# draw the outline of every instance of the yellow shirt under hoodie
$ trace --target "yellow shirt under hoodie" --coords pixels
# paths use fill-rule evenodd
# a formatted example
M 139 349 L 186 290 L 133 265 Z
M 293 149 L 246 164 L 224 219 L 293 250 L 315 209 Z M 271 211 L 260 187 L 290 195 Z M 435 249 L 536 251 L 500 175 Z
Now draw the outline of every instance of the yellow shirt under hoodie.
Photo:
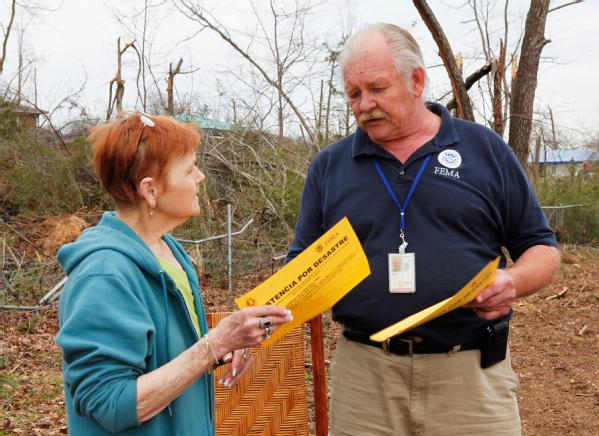
M 198 337 L 201 337 L 201 332 L 196 311 L 195 312 L 194 299 L 189 281 L 185 272 L 171 263 L 171 262 L 158 256 L 156 256 L 161 266 L 166 272 L 172 278 L 185 301 L 190 317 L 198 335 Z

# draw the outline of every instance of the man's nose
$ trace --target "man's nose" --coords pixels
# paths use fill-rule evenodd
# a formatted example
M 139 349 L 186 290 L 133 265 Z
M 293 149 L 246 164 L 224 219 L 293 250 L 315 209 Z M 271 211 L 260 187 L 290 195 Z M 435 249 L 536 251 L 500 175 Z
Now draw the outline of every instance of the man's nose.
M 375 108 L 376 107 L 376 103 L 369 93 L 365 92 L 364 91 L 361 95 L 359 108 L 361 112 L 369 112 Z

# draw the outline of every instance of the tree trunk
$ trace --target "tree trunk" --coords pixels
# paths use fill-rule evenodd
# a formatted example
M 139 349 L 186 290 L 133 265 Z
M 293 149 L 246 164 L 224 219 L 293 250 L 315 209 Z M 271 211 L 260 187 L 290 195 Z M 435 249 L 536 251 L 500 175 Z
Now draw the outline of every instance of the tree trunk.
M 180 73 L 180 70 L 183 60 L 184 59 L 180 58 L 174 70 L 172 63 L 173 62 L 169 63 L 169 70 L 167 80 L 167 105 L 166 110 L 167 114 L 173 116 L 174 114 L 174 79 L 176 75 Z
M 106 122 L 110 121 L 114 107 L 116 106 L 117 112 L 117 118 L 123 118 L 123 100 L 125 89 L 125 82 L 122 78 L 122 56 L 129 47 L 134 47 L 135 40 L 128 43 L 127 42 L 122 50 L 121 48 L 121 38 L 117 37 L 117 70 L 114 78 L 109 83 L 109 93 L 108 106 L 106 118 Z M 116 85 L 116 88 L 113 100 L 113 85 Z
M 330 122 L 331 104 L 331 100 L 333 92 L 333 81 L 336 65 L 338 54 L 337 52 L 332 52 L 330 56 L 331 67 L 329 80 L 328 83 L 328 91 L 326 108 L 325 113 L 325 131 L 324 144 L 328 145 L 329 141 L 330 131 Z
M 433 37 L 439 49 L 439 55 L 442 59 L 448 74 L 456 103 L 458 117 L 464 119 L 474 121 L 474 116 L 470 99 L 467 93 L 465 86 L 450 45 L 437 19 L 425 0 L 412 0 L 419 13 Z
M 551 124 L 552 134 L 552 140 L 551 147 L 554 151 L 558 148 L 557 145 L 556 132 L 553 114 L 551 107 L 549 107 L 549 111 Z
M 323 110 L 324 90 L 324 82 L 322 79 L 320 85 L 320 90 L 318 108 L 316 119 L 316 123 L 315 130 L 316 137 L 320 139 L 321 135 L 322 117 Z
M 499 56 L 495 63 L 494 74 L 493 78 L 494 82 L 492 99 L 493 111 L 493 130 L 499 135 L 503 137 L 505 127 L 505 123 L 503 117 L 503 112 L 502 93 L 505 68 L 506 48 L 501 39 L 500 41 L 500 47 Z
M 9 21 L 3 34 L 2 48 L 2 52 L 0 56 L 0 75 L 2 74 L 7 52 L 7 46 L 15 16 L 16 8 L 17 5 L 16 0 L 13 0 L 11 4 L 11 13 Z
M 529 143 L 532 125 L 532 119 L 534 99 L 537 83 L 537 76 L 540 58 L 543 47 L 550 41 L 545 39 L 544 32 L 549 5 L 549 0 L 531 0 L 531 5 L 527 16 L 518 69 L 512 87 L 510 126 L 509 133 L 509 142 L 521 164 L 526 168 L 529 151 Z

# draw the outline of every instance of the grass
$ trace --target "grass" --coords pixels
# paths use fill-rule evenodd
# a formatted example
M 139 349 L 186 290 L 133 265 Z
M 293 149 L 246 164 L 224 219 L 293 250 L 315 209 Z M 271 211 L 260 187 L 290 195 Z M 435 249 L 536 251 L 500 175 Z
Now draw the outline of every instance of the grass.
M 13 392 L 19 388 L 20 382 L 17 376 L 13 373 L 7 373 L 6 375 L 0 376 L 0 401 L 8 401 L 11 399 Z
M 563 211 L 563 224 L 554 227 L 561 242 L 584 244 L 599 241 L 599 174 L 588 174 L 582 173 L 576 176 L 560 178 L 542 178 L 537 185 L 536 192 L 541 204 L 551 206 L 582 204 L 582 206 L 570 208 Z

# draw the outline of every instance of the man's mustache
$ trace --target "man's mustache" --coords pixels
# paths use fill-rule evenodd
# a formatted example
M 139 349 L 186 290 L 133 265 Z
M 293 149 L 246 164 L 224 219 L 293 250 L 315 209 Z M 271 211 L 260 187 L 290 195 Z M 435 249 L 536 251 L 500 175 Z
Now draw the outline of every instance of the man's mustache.
M 387 119 L 389 118 L 387 114 L 383 111 L 379 109 L 375 109 L 369 112 L 360 114 L 358 121 L 360 124 L 371 120 L 382 119 Z

